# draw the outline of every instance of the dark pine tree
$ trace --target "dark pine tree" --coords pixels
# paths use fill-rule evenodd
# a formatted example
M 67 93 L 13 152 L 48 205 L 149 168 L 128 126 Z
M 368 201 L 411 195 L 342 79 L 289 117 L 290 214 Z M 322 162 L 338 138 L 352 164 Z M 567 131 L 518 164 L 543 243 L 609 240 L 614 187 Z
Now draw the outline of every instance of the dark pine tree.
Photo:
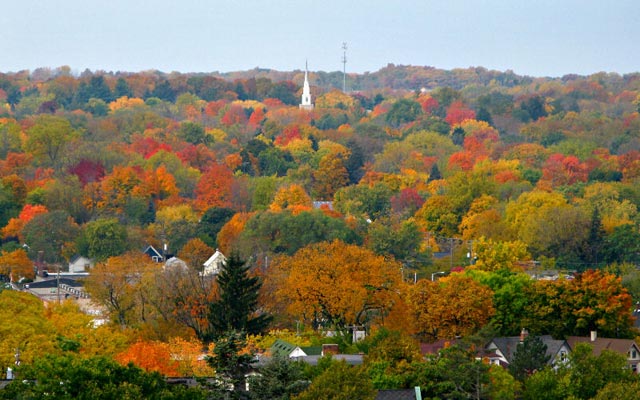
M 114 90 L 114 96 L 116 99 L 125 96 L 129 97 L 133 97 L 133 93 L 129 86 L 127 82 L 124 78 L 120 77 L 117 81 Z
M 591 223 L 589 233 L 582 256 L 583 260 L 586 264 L 586 269 L 591 269 L 598 268 L 600 262 L 601 264 L 603 260 L 602 252 L 604 248 L 606 233 L 604 230 L 598 208 L 596 207 L 593 212 L 591 218 Z
M 492 117 L 490 113 L 486 108 L 482 107 L 480 107 L 477 112 L 476 115 L 476 119 L 479 121 L 484 121 L 493 126 L 493 122 Z
M 543 369 L 547 364 L 550 359 L 550 356 L 546 354 L 547 350 L 547 347 L 539 336 L 528 336 L 517 345 L 512 361 L 509 365 L 509 370 L 514 377 L 520 381 L 524 381 L 524 379 L 535 372 Z
M 451 137 L 452 141 L 455 145 L 461 146 L 464 144 L 464 140 L 466 135 L 466 133 L 463 128 L 459 127 L 456 127 L 452 133 Z
M 216 380 L 207 383 L 208 388 L 214 396 L 211 398 L 218 399 L 233 400 L 248 399 L 250 394 L 245 391 L 245 377 L 247 373 L 251 371 L 254 360 L 254 354 L 243 352 L 246 345 L 245 332 L 229 331 L 219 337 L 214 341 L 215 345 L 213 349 L 212 354 L 206 357 L 206 362 L 215 370 Z M 229 391 L 229 387 L 233 387 L 233 391 Z
M 428 180 L 428 182 L 435 181 L 433 180 L 438 180 L 442 179 L 442 175 L 440 172 L 438 167 L 436 163 L 434 163 L 431 168 L 430 174 Z
M 354 140 L 347 141 L 347 147 L 351 150 L 351 154 L 347 160 L 345 166 L 349 174 L 350 183 L 357 184 L 360 180 L 364 174 L 363 168 L 365 161 L 365 155 L 363 150 L 361 146 Z
M 275 355 L 267 364 L 260 368 L 260 374 L 249 378 L 250 390 L 250 398 L 256 400 L 260 399 L 287 400 L 297 395 L 307 388 L 309 383 L 304 374 L 304 364 L 300 361 L 293 361 L 286 357 Z
M 265 331 L 272 319 L 270 315 L 258 311 L 258 295 L 262 284 L 258 277 L 248 275 L 250 266 L 236 254 L 232 254 L 224 265 L 217 277 L 217 282 L 220 296 L 218 300 L 209 305 L 209 320 L 212 329 L 211 333 L 213 338 L 219 337 L 229 331 L 242 331 L 248 334 L 259 334 Z

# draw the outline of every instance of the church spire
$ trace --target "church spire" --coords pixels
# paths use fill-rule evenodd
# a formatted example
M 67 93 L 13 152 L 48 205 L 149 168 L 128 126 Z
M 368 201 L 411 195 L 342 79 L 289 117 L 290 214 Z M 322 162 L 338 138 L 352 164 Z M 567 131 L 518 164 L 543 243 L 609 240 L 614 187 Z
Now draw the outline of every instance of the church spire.
M 310 86 L 308 80 L 308 64 L 306 59 L 305 62 L 305 71 L 303 87 L 303 91 L 301 99 L 300 109 L 312 110 L 314 106 L 311 102 Z

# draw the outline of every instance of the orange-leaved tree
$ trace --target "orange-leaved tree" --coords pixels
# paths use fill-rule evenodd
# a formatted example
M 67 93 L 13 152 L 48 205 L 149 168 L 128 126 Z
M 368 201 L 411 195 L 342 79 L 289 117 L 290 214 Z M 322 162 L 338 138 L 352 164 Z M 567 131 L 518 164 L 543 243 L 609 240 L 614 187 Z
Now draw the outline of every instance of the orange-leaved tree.
M 97 208 L 105 211 L 123 214 L 130 199 L 135 196 L 137 190 L 139 190 L 139 186 L 142 182 L 141 173 L 138 169 L 131 167 L 122 167 L 116 166 L 111 173 L 104 178 L 100 183 L 100 189 L 98 192 L 99 197 L 96 204 Z
M 179 192 L 174 176 L 168 171 L 163 164 L 156 169 L 150 169 L 144 172 L 143 179 L 139 191 L 142 195 L 150 197 L 156 201 L 164 200 L 173 196 L 177 196 Z
M 284 305 L 287 313 L 292 317 L 301 319 L 317 328 L 323 327 L 343 330 L 352 325 L 368 325 L 383 318 L 395 304 L 399 296 L 398 291 L 401 284 L 401 265 L 397 262 L 387 259 L 359 246 L 346 244 L 337 240 L 330 243 L 326 242 L 313 244 L 301 249 L 292 256 L 284 256 L 273 261 L 266 277 L 265 287 L 274 289 L 276 301 Z
M 214 252 L 214 249 L 209 246 L 197 237 L 186 242 L 184 246 L 178 251 L 178 257 L 184 261 L 187 265 L 190 268 L 197 271 L 201 271 L 203 267 L 204 262 L 208 260 Z
M 246 222 L 256 213 L 249 213 L 239 212 L 234 215 L 220 230 L 217 236 L 217 242 L 220 249 L 223 253 L 227 253 L 231 252 L 244 229 Z
M 2 237 L 6 239 L 10 237 L 18 237 L 22 242 L 21 232 L 27 222 L 29 222 L 34 216 L 48 212 L 47 207 L 43 205 L 39 205 L 25 204 L 25 205 L 17 218 L 11 218 L 6 226 L 2 230 Z
M 630 312 L 632 305 L 632 297 L 622 283 L 621 279 L 615 275 L 597 270 L 588 270 L 580 274 L 576 275 L 575 279 L 561 279 L 554 281 L 540 280 L 531 285 L 527 293 L 530 299 L 528 308 L 524 314 L 523 323 L 533 333 L 548 333 L 556 337 L 564 337 L 570 335 L 587 335 L 592 331 L 596 331 L 603 337 L 625 337 L 630 338 L 634 337 L 633 318 Z
M 203 212 L 207 209 L 213 207 L 231 207 L 232 187 L 234 180 L 233 173 L 228 167 L 223 164 L 214 163 L 209 168 L 200 178 L 195 189 L 196 198 L 194 202 L 195 208 Z
M 158 372 L 164 376 L 173 377 L 178 376 L 178 361 L 172 358 L 171 353 L 171 347 L 169 343 L 158 341 L 139 341 L 129 346 L 127 350 L 117 355 L 116 360 L 124 365 L 132 363 L 147 371 Z
M 28 257 L 26 251 L 22 249 L 20 249 L 10 252 L 2 251 L 0 258 L 0 274 L 9 275 L 12 281 L 17 281 L 22 278 L 33 279 L 35 275 L 34 273 L 33 262 Z
M 493 291 L 488 287 L 477 282 L 471 278 L 460 274 L 455 274 L 450 276 L 442 278 L 437 281 L 421 280 L 414 285 L 408 287 L 407 302 L 412 312 L 417 334 L 422 340 L 433 341 L 440 339 L 451 339 L 461 336 L 472 334 L 487 323 L 494 312 L 493 303 Z

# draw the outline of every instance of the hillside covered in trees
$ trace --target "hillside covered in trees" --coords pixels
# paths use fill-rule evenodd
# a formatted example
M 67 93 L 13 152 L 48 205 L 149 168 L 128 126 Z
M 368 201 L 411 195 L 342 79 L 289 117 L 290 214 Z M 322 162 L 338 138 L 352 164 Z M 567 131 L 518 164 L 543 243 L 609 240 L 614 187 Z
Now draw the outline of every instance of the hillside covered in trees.
M 230 328 L 250 333 L 250 345 L 257 351 L 268 348 L 271 329 L 307 331 L 293 340 L 321 341 L 319 332 L 360 327 L 378 335 L 360 348 L 345 338 L 344 349 L 365 353 L 403 340 L 428 342 L 492 333 L 505 336 L 517 335 L 524 326 L 533 334 L 562 338 L 597 330 L 602 336 L 634 338 L 632 304 L 640 300 L 640 215 L 640 74 L 569 75 L 559 78 L 538 78 L 476 68 L 449 71 L 391 64 L 377 72 L 347 75 L 347 93 L 342 93 L 342 73 L 309 72 L 314 110 L 299 109 L 304 71 L 255 70 L 231 73 L 85 72 L 75 77 L 67 67 L 0 74 L 0 272 L 14 281 L 34 279 L 33 262 L 51 267 L 82 255 L 97 261 L 85 285 L 93 300 L 105 308 L 110 322 L 95 332 L 63 316 L 81 314 L 70 305 L 47 308 L 28 303 L 29 323 L 45 340 L 32 341 L 33 330 L 20 331 L 0 347 L 0 366 L 8 366 L 21 342 L 26 363 L 45 353 L 100 355 L 141 364 L 142 354 L 166 354 L 177 340 L 190 355 L 224 337 Z M 445 359 L 439 370 L 427 371 L 413 353 L 402 355 L 403 368 L 381 356 L 362 370 L 375 388 L 410 387 L 451 369 Z M 237 268 L 218 282 L 201 278 L 202 264 L 219 248 Z M 168 363 L 159 358 L 144 368 L 168 374 L 210 375 L 211 365 Z M 183 260 L 187 268 L 164 268 L 141 252 L 149 244 Z M 571 278 L 552 281 L 530 279 L 549 271 Z M 490 382 L 500 380 L 518 383 L 494 371 Z M 473 356 L 463 352 L 450 355 L 473 363 Z M 235 286 L 247 288 L 247 293 L 229 293 Z M 242 298 L 240 310 L 227 307 Z M 402 377 L 392 382 L 381 376 Z

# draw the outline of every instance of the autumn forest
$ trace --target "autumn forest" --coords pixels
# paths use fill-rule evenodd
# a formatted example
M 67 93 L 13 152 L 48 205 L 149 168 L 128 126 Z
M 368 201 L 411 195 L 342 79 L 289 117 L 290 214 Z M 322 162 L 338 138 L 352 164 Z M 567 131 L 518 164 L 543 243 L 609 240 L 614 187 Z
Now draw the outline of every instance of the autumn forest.
M 131 383 L 125 387 L 111 381 L 92 392 L 92 398 L 110 398 L 131 389 L 130 398 L 156 398 L 151 385 L 167 398 L 375 398 L 375 390 L 422 387 L 423 398 L 553 398 L 625 398 L 610 394 L 640 387 L 636 374 L 619 373 L 616 362 L 576 351 L 569 369 L 516 372 L 477 361 L 478 350 L 492 337 L 519 335 L 525 327 L 531 337 L 549 335 L 558 340 L 597 331 L 601 337 L 634 339 L 638 333 L 632 313 L 640 292 L 640 74 L 605 73 L 542 78 L 476 68 L 450 70 L 390 64 L 375 73 L 347 74 L 345 94 L 342 73 L 308 72 L 313 109 L 299 108 L 305 71 L 285 72 L 261 69 L 231 73 L 93 72 L 72 73 L 68 67 L 0 74 L 0 275 L 6 283 L 0 294 L 0 368 L 15 367 L 17 372 L 43 383 L 53 371 L 104 380 L 97 371 L 112 370 Z M 338 342 L 342 354 L 364 354 L 364 363 L 354 368 L 328 359 L 315 366 L 288 364 L 275 356 L 248 394 L 238 390 L 254 354 L 269 356 L 276 338 L 302 347 Z M 92 306 L 72 300 L 43 302 L 22 288 L 47 270 L 53 276 L 80 255 L 95 263 L 82 283 Z M 0 391 L 0 398 L 34 398 L 60 387 L 15 382 Z M 214 377 L 219 380 L 194 388 L 168 385 L 162 377 Z M 218 250 L 228 258 L 218 276 L 203 275 L 203 263 Z M 421 354 L 419 345 L 444 340 L 462 342 L 431 358 Z M 596 383 L 585 378 L 589 365 L 599 365 L 607 378 Z M 150 246 L 180 263 L 163 263 L 142 252 Z M 353 341 L 352 331 L 367 331 L 365 340 Z M 67 391 L 60 398 L 81 396 Z M 18 348 L 21 366 L 14 366 Z

